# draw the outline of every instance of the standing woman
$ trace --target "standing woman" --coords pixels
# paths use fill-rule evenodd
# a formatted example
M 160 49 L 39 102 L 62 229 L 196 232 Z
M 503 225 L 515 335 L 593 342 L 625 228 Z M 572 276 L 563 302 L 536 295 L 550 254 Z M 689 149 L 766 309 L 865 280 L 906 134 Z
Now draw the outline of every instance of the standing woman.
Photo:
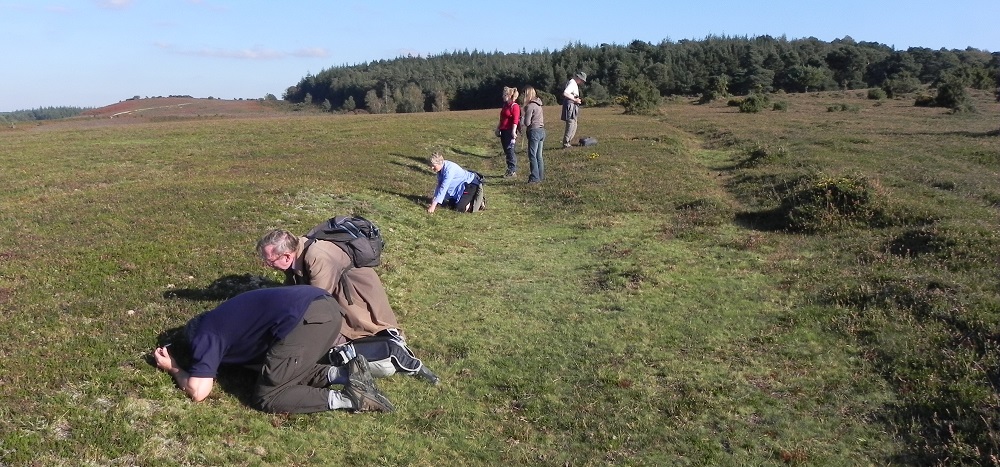
M 520 107 L 516 101 L 519 95 L 518 89 L 511 87 L 504 87 L 503 94 L 503 99 L 504 103 L 501 109 L 499 121 L 496 132 L 497 136 L 500 138 L 502 147 L 505 154 L 507 167 L 504 177 L 509 178 L 516 176 L 516 155 L 515 151 L 516 135 L 517 128 L 520 121 L 521 112 Z
M 541 98 L 537 97 L 536 90 L 531 86 L 526 86 L 524 92 L 524 118 L 520 124 L 527 128 L 528 154 L 530 169 L 528 183 L 538 183 L 544 179 L 544 162 L 542 153 L 544 140 L 546 136 Z

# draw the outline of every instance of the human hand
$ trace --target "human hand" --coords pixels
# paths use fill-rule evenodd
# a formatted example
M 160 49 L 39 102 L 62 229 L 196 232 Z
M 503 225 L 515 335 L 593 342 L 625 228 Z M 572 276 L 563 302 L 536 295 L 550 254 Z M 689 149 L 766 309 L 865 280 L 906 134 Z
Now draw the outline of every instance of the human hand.
M 174 359 L 169 353 L 168 348 L 169 344 L 162 347 L 157 347 L 153 352 L 153 357 L 158 368 L 168 373 L 172 374 L 178 368 Z

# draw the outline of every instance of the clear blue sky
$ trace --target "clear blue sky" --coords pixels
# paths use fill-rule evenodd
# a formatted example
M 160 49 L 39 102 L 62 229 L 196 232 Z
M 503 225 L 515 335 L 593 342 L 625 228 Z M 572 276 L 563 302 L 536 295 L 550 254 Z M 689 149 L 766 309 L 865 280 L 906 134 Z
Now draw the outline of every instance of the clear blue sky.
M 702 39 L 709 35 L 811 37 L 826 41 L 850 36 L 857 41 L 879 42 L 900 49 L 915 47 L 1000 51 L 1000 0 L 956 0 L 949 2 L 840 0 L 819 2 L 783 0 L 760 2 L 717 0 L 674 2 L 663 0 L 596 0 L 517 2 L 448 1 L 220 0 L 0 0 L 0 61 L 0 112 L 55 106 L 101 107 L 135 96 L 191 95 L 195 97 L 260 98 L 269 93 L 279 96 L 307 74 L 340 65 L 349 65 L 413 54 L 424 56 L 459 50 L 514 52 L 559 49 L 573 42 L 596 46 L 601 43 L 626 44 L 636 39 L 656 44 L 663 40 Z

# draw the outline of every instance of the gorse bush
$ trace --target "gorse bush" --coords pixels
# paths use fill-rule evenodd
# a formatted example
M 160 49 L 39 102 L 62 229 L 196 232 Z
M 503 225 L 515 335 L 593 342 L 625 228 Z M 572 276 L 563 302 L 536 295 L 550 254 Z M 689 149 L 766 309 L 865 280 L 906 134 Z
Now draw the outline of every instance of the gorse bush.
M 741 113 L 757 113 L 763 111 L 769 103 L 769 98 L 763 94 L 755 94 L 748 95 L 739 105 L 739 109 Z
M 877 100 L 886 99 L 887 95 L 885 90 L 880 88 L 873 88 L 868 90 L 867 94 L 867 98 L 871 100 Z
M 720 98 L 726 97 L 725 95 L 721 95 L 711 90 L 706 90 L 700 97 L 698 101 L 701 104 L 706 104 Z
M 784 159 L 787 155 L 787 150 L 784 146 L 772 147 L 759 142 L 755 142 L 743 150 L 746 156 L 739 164 L 739 167 L 743 168 L 760 166 L 764 164 L 771 163 Z
M 625 113 L 630 114 L 647 114 L 653 112 L 661 102 L 661 97 L 658 90 L 648 78 L 642 76 L 626 81 L 623 86 L 623 94 L 627 99 L 625 106 Z
M 936 99 L 934 96 L 923 94 L 916 96 L 914 103 L 914 106 L 919 107 L 932 107 L 936 106 Z
M 786 101 L 778 101 L 773 104 L 772 110 L 777 111 L 787 111 L 788 107 L 788 105 Z
M 968 113 L 975 112 L 975 108 L 972 103 L 971 99 L 963 83 L 956 79 L 949 79 L 939 86 L 935 100 L 936 106 L 945 107 L 951 109 L 953 113 Z
M 792 231 L 811 232 L 824 232 L 852 226 L 873 226 L 885 223 L 884 197 L 879 186 L 860 176 L 848 176 L 838 177 L 818 176 L 804 179 L 795 190 L 783 200 L 782 206 L 787 220 L 787 228 Z
M 833 105 L 827 107 L 827 111 L 830 112 L 845 111 L 856 112 L 860 111 L 860 107 L 857 105 L 842 103 L 837 104 Z

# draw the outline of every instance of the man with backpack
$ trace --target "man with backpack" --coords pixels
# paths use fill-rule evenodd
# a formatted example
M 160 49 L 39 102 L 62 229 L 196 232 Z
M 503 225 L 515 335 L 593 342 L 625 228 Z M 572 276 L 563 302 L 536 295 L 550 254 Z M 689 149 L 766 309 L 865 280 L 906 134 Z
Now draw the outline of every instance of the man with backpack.
M 439 378 L 417 359 L 405 344 L 405 337 L 400 330 L 395 314 L 390 305 L 387 294 L 376 271 L 371 267 L 359 267 L 348 252 L 352 249 L 344 242 L 323 239 L 322 228 L 335 231 L 343 218 L 334 218 L 315 228 L 306 236 L 297 236 L 286 230 L 278 229 L 270 231 L 259 240 L 256 246 L 256 252 L 267 266 L 285 273 L 287 285 L 306 284 L 317 286 L 329 292 L 345 311 L 339 337 L 331 354 L 333 364 L 343 364 L 357 354 L 366 356 L 374 375 L 379 377 L 401 372 L 419 377 L 436 385 Z

